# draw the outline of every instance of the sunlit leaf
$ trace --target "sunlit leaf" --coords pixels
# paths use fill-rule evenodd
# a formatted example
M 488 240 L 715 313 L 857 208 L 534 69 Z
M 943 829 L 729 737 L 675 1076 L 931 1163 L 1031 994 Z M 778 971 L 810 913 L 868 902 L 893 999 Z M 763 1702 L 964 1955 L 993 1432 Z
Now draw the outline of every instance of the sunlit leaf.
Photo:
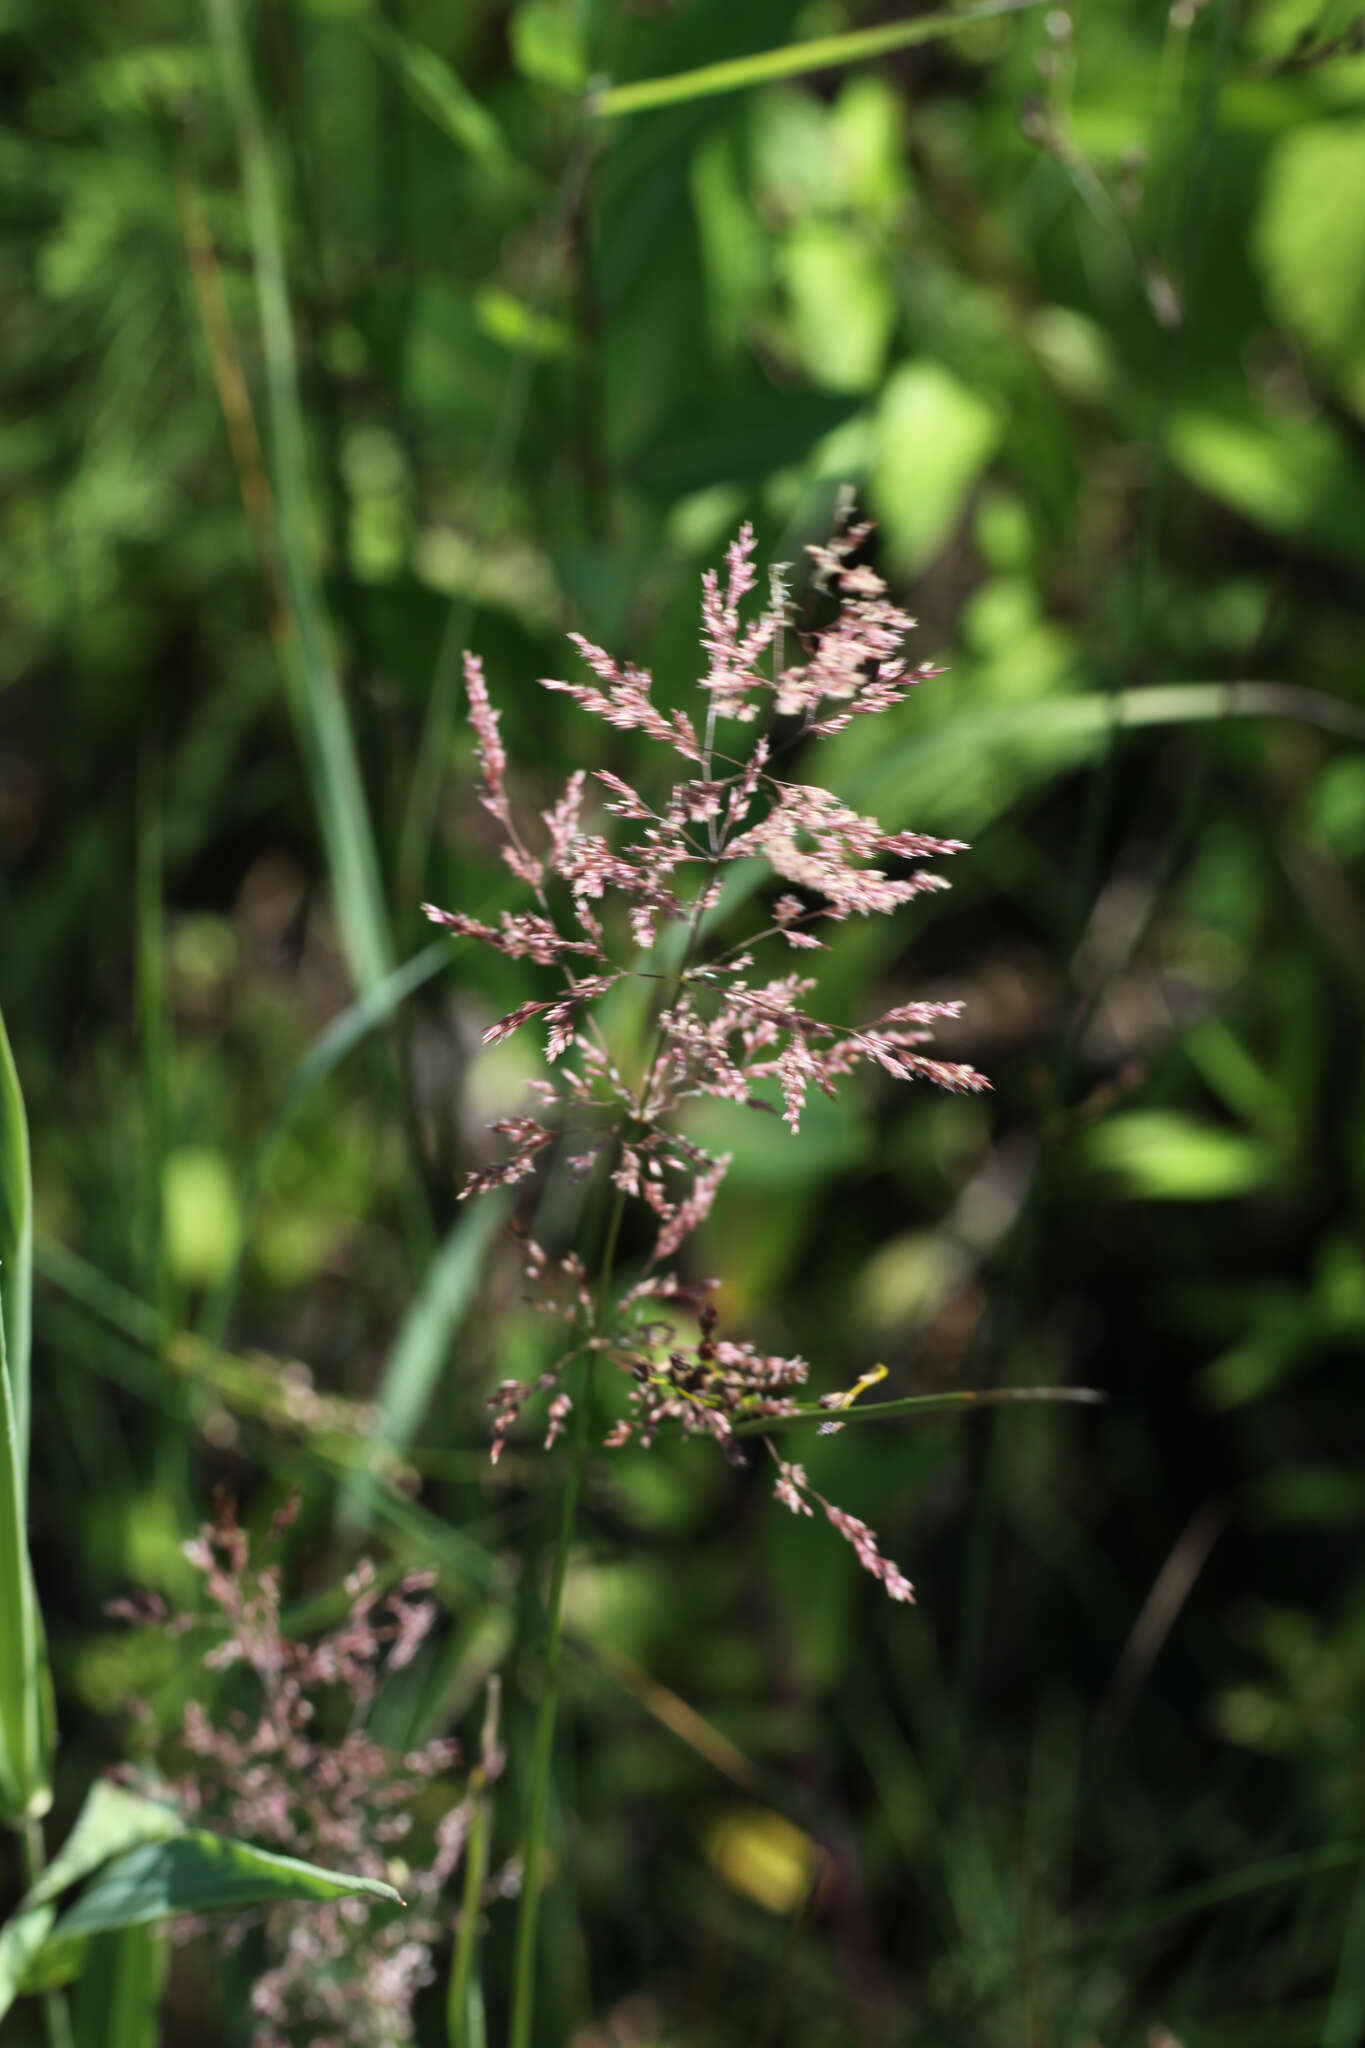
M 914 576 L 936 557 L 953 533 L 970 493 L 996 446 L 1000 429 L 990 405 L 940 364 L 926 360 L 902 365 L 887 381 L 878 413 L 875 454 L 869 486 L 872 509 L 882 523 L 888 552 L 900 573 Z
M 1359 199 L 1365 187 L 1365 122 L 1357 119 L 1308 124 L 1283 137 L 1272 152 L 1265 176 L 1254 246 L 1266 279 L 1267 295 L 1278 317 L 1339 380 L 1357 411 L 1365 412 L 1365 213 Z
M 1213 1201 L 1233 1198 L 1267 1186 L 1280 1168 L 1279 1156 L 1273 1147 L 1255 1138 L 1171 1110 L 1135 1110 L 1109 1117 L 1088 1132 L 1083 1150 L 1089 1164 L 1116 1178 L 1125 1194 L 1140 1200 Z

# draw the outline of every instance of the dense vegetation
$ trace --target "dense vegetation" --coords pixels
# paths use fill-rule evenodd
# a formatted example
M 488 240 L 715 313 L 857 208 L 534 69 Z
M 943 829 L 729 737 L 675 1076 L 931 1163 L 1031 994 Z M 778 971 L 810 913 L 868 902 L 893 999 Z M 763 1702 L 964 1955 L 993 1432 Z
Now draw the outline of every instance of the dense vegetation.
M 725 1330 L 811 1360 L 816 1391 L 888 1370 L 863 1400 L 1042 1384 L 1102 1389 L 1107 1403 L 886 1419 L 800 1440 L 813 1481 L 877 1531 L 920 1603 L 892 1605 L 832 1533 L 773 1504 L 770 1474 L 677 1440 L 591 1459 L 569 1572 L 535 2040 L 594 2048 L 736 2043 L 1340 2048 L 1365 2039 L 1365 1403 L 1365 690 L 1365 53 L 1347 0 L 1108 0 L 968 12 L 870 42 L 901 10 L 853 0 L 208 0 L 9 0 L 0 17 L 4 101 L 0 473 L 0 1003 L 28 1111 L 35 1215 L 29 1537 L 61 1728 L 47 1854 L 113 1764 L 194 1780 L 179 1731 L 188 1701 L 227 1716 L 242 1674 L 203 1667 L 213 1634 L 132 1630 L 106 1606 L 147 1594 L 196 1613 L 207 1556 L 183 1548 L 229 1495 L 261 1561 L 277 1514 L 286 1639 L 337 1627 L 368 1555 L 401 1632 L 404 1573 L 436 1573 L 427 1633 L 369 1643 L 374 1741 L 415 1758 L 457 1734 L 466 1763 L 413 1797 L 429 1841 L 481 1755 L 507 1768 L 471 1801 L 490 1897 L 447 2000 L 460 1874 L 432 1922 L 437 1983 L 417 2000 L 416 2040 L 506 2040 L 521 1852 L 543 1667 L 544 1596 L 567 1455 L 529 1425 L 489 1469 L 487 1395 L 546 1362 L 506 1198 L 455 1199 L 542 1061 L 529 1036 L 480 1052 L 481 1030 L 546 987 L 546 971 L 431 932 L 419 907 L 523 908 L 478 801 L 460 654 L 481 654 L 527 818 L 581 765 L 658 778 L 648 740 L 600 730 L 538 678 L 581 674 L 569 629 L 652 671 L 665 708 L 696 683 L 699 579 L 746 520 L 812 606 L 805 560 L 850 492 L 878 527 L 864 553 L 919 622 L 909 655 L 946 673 L 827 744 L 822 771 L 839 797 L 887 826 L 970 840 L 946 894 L 832 929 L 817 968 L 822 1013 L 853 1020 L 912 998 L 965 997 L 937 1044 L 990 1074 L 990 1096 L 949 1096 L 860 1071 L 791 1138 L 777 1118 L 708 1103 L 696 1131 L 734 1159 L 691 1263 L 720 1277 Z M 210 1933 L 169 1955 L 157 1933 L 100 1953 L 67 2002 L 78 2048 L 255 2040 L 246 2002 L 267 1961 L 257 1925 L 224 1957 Z M 22 1997 L 0 2024 L 16 2045 L 61 2040 L 60 2000 Z M 553 1174 L 518 1209 L 567 1243 L 576 1211 Z M 16 1838 L 2 1838 L 4 1907 L 26 1888 Z M 765 59 L 831 37 L 818 64 Z

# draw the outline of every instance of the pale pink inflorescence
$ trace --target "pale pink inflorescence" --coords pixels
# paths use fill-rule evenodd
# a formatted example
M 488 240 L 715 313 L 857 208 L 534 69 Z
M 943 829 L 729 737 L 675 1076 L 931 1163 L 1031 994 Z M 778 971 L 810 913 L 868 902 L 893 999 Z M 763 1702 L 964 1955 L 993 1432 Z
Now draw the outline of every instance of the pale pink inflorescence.
M 277 1906 L 264 1914 L 268 1966 L 252 1985 L 253 2048 L 396 2048 L 414 2039 L 413 2001 L 436 1977 L 435 1953 L 447 1937 L 452 1913 L 448 1886 L 464 1850 L 474 1795 L 440 1797 L 437 1788 L 458 1760 L 458 1744 L 441 1738 L 396 1755 L 370 1736 L 366 1723 L 382 1679 L 413 1661 L 436 1619 L 431 1574 L 411 1574 L 386 1591 L 366 1560 L 346 1579 L 347 1611 L 335 1627 L 307 1638 L 288 1637 L 281 1626 L 279 1570 L 252 1565 L 248 1539 L 229 1505 L 184 1548 L 201 1579 L 223 1637 L 203 1660 L 212 1672 L 239 1666 L 251 1675 L 232 1710 L 211 1714 L 196 1700 L 186 1707 L 179 1740 L 193 1761 L 193 1773 L 169 1787 L 187 1818 L 235 1837 L 345 1873 L 397 1884 L 408 1910 L 351 1898 L 322 1905 Z M 113 1611 L 126 1618 L 183 1630 L 193 1620 L 169 1615 L 162 1602 L 119 1602 Z M 502 1770 L 502 1754 L 490 1745 L 480 1762 L 485 1784 Z M 417 1808 L 440 1811 L 433 1825 L 415 1826 Z M 240 1940 L 250 1921 L 231 1924 L 228 1941 Z M 276 1535 L 293 1510 L 276 1520 Z
M 569 1168 L 581 1175 L 603 1162 L 616 1189 L 651 1212 L 657 1232 L 645 1274 L 604 1313 L 575 1254 L 556 1264 L 529 1238 L 526 1270 L 542 1305 L 566 1318 L 579 1341 L 535 1383 L 504 1381 L 492 1399 L 494 1460 L 528 1399 L 551 1393 L 547 1446 L 563 1431 L 571 1403 L 558 1378 L 567 1360 L 589 1349 L 607 1354 L 629 1378 L 628 1411 L 611 1429 L 607 1444 L 651 1443 L 664 1423 L 713 1437 L 732 1454 L 736 1427 L 794 1414 L 809 1366 L 716 1337 L 712 1280 L 685 1280 L 666 1265 L 709 1213 L 729 1162 L 706 1152 L 678 1127 L 677 1112 L 706 1095 L 778 1112 L 795 1135 L 811 1088 L 829 1095 L 859 1065 L 972 1093 L 989 1085 L 974 1069 L 924 1052 L 934 1021 L 959 1014 L 957 1002 L 903 1002 L 857 1028 L 810 1015 L 815 980 L 798 972 L 757 973 L 754 956 L 760 944 L 807 956 L 823 948 L 822 924 L 893 911 L 947 882 L 921 862 L 963 851 L 962 842 L 886 830 L 815 783 L 779 777 L 774 756 L 895 705 L 938 669 L 909 666 L 903 648 L 914 621 L 892 602 L 875 571 L 853 560 L 872 529 L 853 524 L 812 554 L 818 585 L 836 604 L 834 620 L 820 632 L 797 633 L 776 577 L 768 601 L 746 620 L 745 603 L 757 587 L 751 527 L 730 544 L 723 573 L 703 577 L 701 703 L 697 717 L 655 705 L 651 675 L 572 635 L 593 682 L 545 681 L 617 730 L 639 731 L 681 759 L 668 793 L 653 801 L 612 771 L 576 772 L 543 818 L 543 850 L 530 850 L 508 804 L 505 754 L 479 659 L 465 658 L 483 804 L 504 831 L 504 860 L 535 894 L 534 910 L 502 914 L 497 927 L 428 905 L 425 914 L 445 929 L 560 973 L 561 987 L 512 1011 L 484 1033 L 490 1045 L 538 1022 L 553 1076 L 534 1085 L 546 1118 L 510 1117 L 493 1126 L 510 1147 L 502 1160 L 469 1176 L 463 1196 L 528 1179 L 553 1141 L 570 1145 Z M 705 944 L 728 872 L 760 857 L 778 880 L 767 927 L 738 949 L 713 951 Z M 594 1006 L 628 977 L 646 973 L 664 993 L 643 1070 L 622 1071 Z M 810 1512 L 812 1500 L 894 1599 L 912 1598 L 909 1583 L 879 1551 L 871 1530 L 812 1491 L 800 1466 L 778 1461 L 777 1495 L 793 1510 Z M 767 726 L 733 753 L 722 729 Z M 696 1322 L 696 1341 L 678 1341 L 677 1315 Z M 672 950 L 647 966 L 669 927 L 676 932 Z

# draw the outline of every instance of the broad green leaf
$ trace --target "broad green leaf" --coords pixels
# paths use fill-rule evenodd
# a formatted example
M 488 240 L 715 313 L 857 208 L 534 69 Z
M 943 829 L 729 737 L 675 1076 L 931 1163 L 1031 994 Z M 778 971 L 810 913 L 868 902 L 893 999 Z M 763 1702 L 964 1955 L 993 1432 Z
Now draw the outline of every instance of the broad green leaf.
M 882 525 L 889 556 L 901 574 L 914 577 L 939 555 L 959 522 L 968 496 L 996 448 L 1000 430 L 992 409 L 942 365 L 928 360 L 908 363 L 893 372 L 884 389 L 879 410 L 869 491 L 872 509 Z
M 1191 407 L 1177 411 L 1171 422 L 1167 443 L 1172 459 L 1192 482 L 1254 523 L 1273 533 L 1297 536 L 1358 566 L 1365 558 L 1365 483 L 1354 455 L 1340 432 L 1321 416 L 1277 416 Z
M 783 250 L 782 269 L 791 311 L 792 334 L 800 359 L 814 381 L 836 391 L 866 392 L 878 382 L 896 318 L 896 305 L 884 260 L 871 244 L 854 236 L 845 223 L 812 219 L 797 224 Z
M 28 1133 L 22 1094 L 3 1018 L 0 1013 L 0 1296 L 8 1347 L 8 1361 L 18 1447 L 21 1494 L 26 1490 L 30 1415 L 31 1294 L 32 1282 L 32 1199 Z
M 1267 166 L 1254 246 L 1266 283 L 1267 298 L 1277 316 L 1339 380 L 1356 411 L 1365 412 L 1365 205 L 1365 120 L 1343 120 L 1302 126 L 1278 141 Z
M 508 39 L 515 64 L 523 76 L 566 92 L 579 92 L 587 82 L 588 66 L 583 44 L 582 9 L 572 0 L 520 0 L 508 22 Z
M 20 1991 L 35 1991 L 66 1980 L 79 1964 L 79 1944 L 50 1940 L 59 1896 L 113 1857 L 137 1845 L 167 1839 L 183 1831 L 181 1817 L 168 1805 L 144 1798 L 104 1780 L 96 1780 L 65 1843 L 22 1902 L 12 1919 L 0 1931 L 0 2017 Z
M 401 1906 L 399 1893 L 385 1882 L 338 1873 L 198 1829 L 166 1841 L 141 1844 L 101 1867 L 76 1905 L 57 1922 L 54 1940 L 156 1922 L 182 1913 L 225 1910 L 297 1900 L 320 1902 L 347 1897 L 367 1897 Z
M 101 1779 L 95 1781 L 60 1852 L 52 1860 L 24 1900 L 25 1906 L 53 1901 L 109 1859 L 136 1846 L 170 1839 L 184 1832 L 184 1823 L 174 1807 Z
M 157 2048 L 160 2040 L 159 2011 L 169 1960 L 168 1939 L 148 1926 L 121 1929 L 95 1937 L 82 1954 L 79 1987 L 72 2002 L 73 2048 Z
M 1144 1200 L 1205 1201 L 1229 1199 L 1264 1187 L 1278 1171 L 1281 1157 L 1273 1147 L 1257 1139 L 1179 1113 L 1153 1109 L 1111 1116 L 1088 1133 L 1083 1151 L 1089 1164 L 1117 1177 L 1127 1195 Z
M 597 116 L 610 118 L 742 90 L 760 84 L 868 60 L 927 41 L 968 30 L 978 22 L 1040 4 L 1040 0 L 986 0 L 984 5 L 903 20 L 880 27 L 824 36 L 658 78 L 620 85 L 597 94 L 591 108 Z
M 0 1307 L 0 1820 L 16 1829 L 45 1814 L 51 1803 L 51 1770 L 55 1739 L 55 1722 L 45 1640 L 35 1592 L 27 1542 L 25 1497 L 11 1385 L 6 1359 L 4 1317 Z

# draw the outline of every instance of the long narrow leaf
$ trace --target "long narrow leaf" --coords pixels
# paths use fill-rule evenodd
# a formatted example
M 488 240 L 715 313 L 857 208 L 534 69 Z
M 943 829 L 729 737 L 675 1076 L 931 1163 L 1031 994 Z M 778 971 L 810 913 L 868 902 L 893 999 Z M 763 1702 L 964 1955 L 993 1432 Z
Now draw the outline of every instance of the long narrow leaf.
M 8 1365 L 18 1451 L 21 1497 L 26 1493 L 30 1415 L 31 1286 L 32 1276 L 32 1194 L 27 1124 L 21 1090 L 3 1018 L 0 1013 L 0 1299 L 8 1345 Z
M 985 4 L 959 11 L 937 13 L 874 28 L 824 36 L 658 78 L 625 84 L 602 91 L 591 100 L 592 111 L 601 118 L 611 118 L 741 90 L 752 86 L 863 61 L 968 29 L 984 20 L 1017 12 L 1041 4 L 1041 0 L 985 0 Z
M 331 875 L 338 920 L 349 963 L 360 988 L 373 988 L 391 970 L 392 955 L 377 854 L 346 706 L 329 648 L 329 631 L 310 549 L 311 527 L 306 443 L 274 177 L 241 25 L 238 0 L 206 0 L 228 99 L 236 123 L 267 378 L 280 558 L 297 636 L 288 683 Z
M 19 1829 L 46 1813 L 51 1803 L 51 1773 L 55 1728 L 46 1646 L 34 1588 L 27 1542 L 25 1506 L 15 1414 L 6 1355 L 4 1320 L 0 1309 L 0 1821 Z
M 1012 1404 L 1045 1404 L 1100 1405 L 1106 1397 L 1095 1389 L 1072 1387 L 963 1389 L 941 1394 L 906 1397 L 878 1403 L 862 1403 L 837 1410 L 811 1407 L 789 1416 L 759 1418 L 735 1424 L 733 1435 L 764 1435 L 813 1422 L 825 1426 L 897 1419 L 927 1419 L 934 1415 Z

